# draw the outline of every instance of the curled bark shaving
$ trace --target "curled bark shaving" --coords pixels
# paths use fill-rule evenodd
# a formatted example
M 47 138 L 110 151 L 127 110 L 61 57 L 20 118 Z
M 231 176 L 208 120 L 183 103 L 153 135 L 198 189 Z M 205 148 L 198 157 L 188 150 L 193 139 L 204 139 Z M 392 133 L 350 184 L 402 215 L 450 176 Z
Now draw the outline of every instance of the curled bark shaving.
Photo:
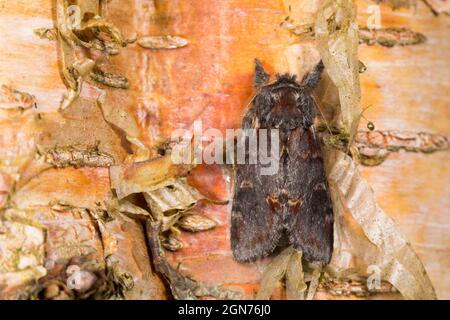
M 351 256 L 355 255 L 367 264 L 376 266 L 380 271 L 380 277 L 395 286 L 406 299 L 436 299 L 436 295 L 432 284 L 420 260 L 408 242 L 404 239 L 394 221 L 385 214 L 375 201 L 373 192 L 369 185 L 362 177 L 359 172 L 356 164 L 350 157 L 335 149 L 327 150 L 327 160 L 328 176 L 335 207 L 335 247 L 332 261 L 328 267 L 337 270 L 346 270 Z M 355 235 L 350 235 L 351 228 L 344 223 L 352 218 L 362 229 L 367 240 Z
M 167 155 L 151 160 L 129 164 L 125 164 L 118 166 L 114 166 L 110 167 L 111 188 L 115 189 L 118 198 L 121 199 L 133 193 L 149 192 L 155 190 L 156 190 L 173 182 L 178 177 L 186 175 L 192 167 L 191 165 L 177 165 L 173 163 L 170 153 Z
M 205 198 L 194 188 L 189 186 L 185 178 L 178 178 L 172 181 L 167 181 L 165 185 L 153 190 L 151 190 L 145 193 L 145 198 L 153 213 L 159 215 L 172 211 L 182 211 L 188 209 L 200 199 Z
M 61 68 L 64 79 L 68 88 L 68 92 L 61 105 L 61 109 L 65 109 L 73 103 L 80 93 L 83 80 L 83 76 L 75 72 L 73 65 L 77 62 L 79 62 L 75 55 L 74 50 L 77 44 L 79 44 L 79 40 L 73 33 L 68 24 L 69 22 L 67 13 L 68 8 L 68 4 L 67 0 L 56 0 L 56 27 L 58 31 L 58 48 L 59 48 Z M 84 59 L 80 62 L 89 62 L 93 68 L 94 64 L 92 62 Z
M 409 244 L 401 235 L 396 225 L 376 204 L 373 193 L 370 187 L 359 174 L 356 163 L 345 153 L 334 148 L 326 148 L 326 155 L 328 176 L 335 214 L 335 241 L 332 261 L 328 267 L 338 272 L 348 269 L 352 256 L 357 257 L 368 265 L 377 265 L 381 271 L 381 278 L 393 284 L 406 299 L 436 299 L 433 287 L 420 260 L 414 252 Z M 361 115 L 357 52 L 358 38 L 358 30 L 355 20 L 355 9 L 352 1 L 329 1 L 325 0 L 318 13 L 316 23 L 316 35 L 319 41 L 319 50 L 326 67 L 327 72 L 339 91 L 340 110 L 344 132 L 349 134 L 348 145 L 351 149 Z M 366 238 L 354 233 L 351 226 L 345 222 L 352 218 L 362 229 Z
M 169 250 L 173 251 L 181 249 L 183 243 L 176 237 L 179 233 L 178 227 L 187 231 L 196 232 L 210 230 L 216 226 L 216 222 L 204 216 L 193 215 L 189 213 L 189 209 L 196 204 L 198 200 L 206 198 L 194 188 L 188 185 L 185 176 L 193 166 L 191 165 L 178 165 L 174 164 L 171 153 L 164 156 L 148 161 L 141 162 L 110 167 L 110 175 L 112 188 L 115 189 L 118 198 L 121 199 L 133 193 L 143 193 L 147 203 L 151 211 L 152 217 L 161 224 L 161 232 L 167 233 L 159 235 L 163 238 L 163 246 Z
M 172 251 L 181 249 L 183 243 L 176 237 L 180 234 L 179 228 L 185 231 L 194 232 L 198 232 L 210 230 L 216 227 L 217 223 L 213 220 L 204 216 L 190 213 L 190 209 L 200 200 L 206 198 L 194 188 L 188 185 L 186 178 L 178 178 L 172 181 L 168 180 L 166 185 L 162 185 L 157 189 L 150 191 L 144 193 L 144 196 L 151 210 L 152 216 L 155 220 L 161 223 L 161 236 L 163 239 L 163 246 Z
M 82 18 L 78 25 L 71 25 L 73 24 L 68 15 L 68 0 L 56 0 L 56 27 L 58 31 L 58 43 L 61 60 L 61 67 L 65 82 L 68 87 L 68 92 L 60 108 L 65 109 L 71 105 L 79 95 L 81 91 L 82 84 L 86 76 L 90 75 L 95 66 L 96 62 L 87 55 L 80 57 L 75 54 L 75 49 L 79 46 L 90 49 L 93 48 L 102 50 L 106 55 L 113 54 L 117 54 L 117 49 L 114 45 L 126 46 L 127 42 L 123 38 L 119 30 L 114 26 L 99 16 L 99 4 L 98 0 L 86 0 L 78 4 L 80 9 L 80 16 L 84 17 L 88 14 L 94 17 L 85 23 Z M 93 79 L 114 87 L 118 86 L 128 88 L 127 82 L 121 77 L 109 75 L 102 75 L 97 72 L 93 74 Z
M 217 223 L 213 220 L 204 216 L 200 215 L 191 214 L 187 214 L 180 218 L 177 224 L 180 228 L 186 231 L 195 232 L 205 231 L 210 230 L 216 227 Z
M 273 259 L 273 260 L 266 268 L 262 276 L 260 284 L 260 288 L 256 296 L 257 300 L 269 300 L 278 283 L 284 279 L 286 280 L 286 288 L 287 298 L 291 300 L 303 300 L 307 286 L 305 282 L 302 264 L 302 252 L 297 251 L 292 247 L 288 247 Z
M 41 28 L 37 28 L 33 30 L 33 33 L 41 39 L 46 39 L 51 41 L 55 41 L 57 38 L 57 32 L 55 28 L 47 28 L 43 27 Z
M 105 153 L 99 151 L 97 146 L 89 148 L 84 148 L 76 146 L 59 146 L 61 147 L 56 147 L 47 151 L 44 156 L 45 162 L 59 168 L 62 168 L 72 166 L 77 168 L 80 167 L 108 167 L 115 164 L 115 162 L 113 157 Z
M 315 32 L 318 43 L 318 48 L 328 74 L 338 89 L 340 104 L 339 115 L 338 117 L 343 127 L 349 136 L 349 144 L 351 145 L 357 130 L 359 122 L 359 117 L 361 113 L 360 98 L 361 97 L 359 79 L 359 61 L 357 56 L 358 50 L 358 26 L 356 22 L 356 7 L 353 1 L 349 0 L 340 0 L 336 1 L 328 0 L 323 0 L 317 15 L 315 26 Z
M 107 211 L 112 212 L 113 212 L 114 215 L 120 213 L 131 216 L 135 218 L 142 218 L 147 219 L 145 218 L 151 217 L 150 216 L 149 212 L 142 208 L 126 200 L 119 200 L 116 198 L 112 198 L 107 204 Z
M 110 42 L 125 47 L 128 42 L 124 40 L 120 30 L 112 24 L 100 16 L 99 0 L 84 0 L 77 4 L 80 11 L 80 21 L 74 23 L 68 15 L 68 10 L 69 6 L 67 0 L 56 0 L 57 24 L 57 29 L 64 40 L 72 47 L 79 45 L 88 48 L 93 48 L 93 41 L 96 39 L 103 42 Z M 91 19 L 86 21 L 82 18 L 88 15 L 92 15 Z
M 98 15 L 96 15 L 90 20 L 83 24 L 78 28 L 74 29 L 74 33 L 76 34 L 78 38 L 85 37 L 89 38 L 89 42 L 80 42 L 85 46 L 92 47 L 92 41 L 96 39 L 106 44 L 115 44 L 119 45 L 123 47 L 127 46 L 128 42 L 129 41 L 125 41 L 120 30 L 114 25 Z
M 392 47 L 398 45 L 403 46 L 420 44 L 426 41 L 426 37 L 422 34 L 411 30 L 407 28 L 392 28 L 374 29 L 370 29 L 366 27 L 360 27 L 359 31 L 359 35 L 360 43 L 364 43 L 369 45 L 373 45 L 377 43 L 383 46 L 388 47 Z
M 174 49 L 183 47 L 188 45 L 188 41 L 186 39 L 176 36 L 167 35 L 163 36 L 145 36 L 138 39 L 137 42 L 141 47 L 149 49 Z
M 67 57 L 62 59 L 63 66 L 64 70 L 63 72 L 66 81 L 69 85 L 68 92 L 61 105 L 61 109 L 63 110 L 69 107 L 78 97 L 81 92 L 83 82 L 85 77 L 90 74 L 96 63 L 92 60 L 87 58 L 83 58 L 79 60 L 72 61 L 69 67 L 66 64 L 67 60 L 66 59 L 71 54 L 67 54 Z
M 103 71 L 98 68 L 94 68 L 90 74 L 91 79 L 98 83 L 100 83 L 114 88 L 127 89 L 131 86 L 127 78 L 123 76 L 117 75 Z

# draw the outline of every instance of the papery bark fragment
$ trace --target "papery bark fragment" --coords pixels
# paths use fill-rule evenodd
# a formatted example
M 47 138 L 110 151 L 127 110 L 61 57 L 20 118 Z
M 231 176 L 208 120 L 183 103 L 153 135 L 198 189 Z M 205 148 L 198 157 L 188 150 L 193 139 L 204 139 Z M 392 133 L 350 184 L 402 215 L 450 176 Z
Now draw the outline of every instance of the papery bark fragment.
M 339 93 L 340 107 L 339 111 L 342 124 L 349 135 L 350 144 L 352 143 L 358 127 L 361 111 L 360 100 L 361 96 L 359 78 L 359 71 L 358 48 L 359 39 L 358 34 L 358 26 L 356 22 L 356 7 L 353 1 L 349 0 L 341 0 L 335 1 L 329 0 L 321 1 L 321 6 L 317 14 L 315 25 L 315 32 L 318 43 L 318 48 L 325 66 L 327 73 L 338 89 Z
M 432 284 L 419 258 L 410 245 L 403 237 L 394 221 L 384 213 L 375 201 L 373 192 L 369 185 L 360 175 L 356 164 L 351 158 L 340 151 L 332 149 L 328 151 L 328 167 L 330 187 L 336 201 L 336 208 L 338 216 L 350 213 L 353 218 L 359 224 L 368 240 L 376 246 L 377 250 L 367 263 L 371 265 L 376 265 L 381 271 L 381 277 L 395 286 L 406 299 L 436 299 L 436 294 Z M 339 261 L 339 257 L 335 256 L 335 262 Z M 370 258 L 362 256 L 361 259 Z M 338 238 L 341 242 L 343 239 Z

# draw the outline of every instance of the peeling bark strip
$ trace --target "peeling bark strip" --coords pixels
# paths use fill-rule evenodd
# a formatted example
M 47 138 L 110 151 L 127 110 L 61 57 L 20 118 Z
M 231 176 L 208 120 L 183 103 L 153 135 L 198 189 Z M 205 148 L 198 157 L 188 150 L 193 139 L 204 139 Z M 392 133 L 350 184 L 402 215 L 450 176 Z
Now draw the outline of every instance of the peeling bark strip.
M 392 47 L 396 45 L 404 46 L 409 45 L 414 45 L 422 43 L 426 41 L 426 37 L 422 34 L 411 30 L 407 28 L 390 28 L 374 29 L 370 29 L 366 27 L 359 27 L 359 33 L 360 43 L 365 43 L 369 45 L 373 45 L 377 43 L 383 46 L 388 47 Z
M 122 88 L 126 89 L 129 87 L 128 80 L 121 76 L 117 76 L 110 74 L 92 72 L 98 60 L 118 53 L 118 48 L 126 46 L 129 42 L 124 39 L 119 29 L 109 22 L 100 16 L 99 4 L 99 0 L 80 0 L 77 5 L 81 8 L 80 17 L 92 16 L 94 17 L 87 21 L 82 20 L 80 26 L 72 26 L 68 14 L 69 2 L 66 0 L 56 0 L 56 12 L 58 43 L 61 59 L 61 68 L 68 90 L 67 94 L 61 106 L 62 110 L 70 106 L 79 96 L 83 82 L 88 75 L 94 80 L 115 88 Z M 102 55 L 96 57 L 88 50 L 80 57 L 75 53 L 81 48 L 102 50 Z
M 370 166 L 380 165 L 388 156 L 392 152 L 403 150 L 411 152 L 418 152 L 429 153 L 437 151 L 449 150 L 449 139 L 445 136 L 421 132 L 417 133 L 389 131 L 358 131 L 355 142 L 359 150 L 361 158 L 360 159 L 362 164 Z
M 114 165 L 114 161 L 113 157 L 105 153 L 100 152 L 97 147 L 90 148 L 84 149 L 79 147 L 71 146 L 65 146 L 63 147 L 56 147 L 48 151 L 45 155 L 45 161 L 50 164 L 56 167 L 61 168 L 72 166 L 77 167 L 108 167 Z

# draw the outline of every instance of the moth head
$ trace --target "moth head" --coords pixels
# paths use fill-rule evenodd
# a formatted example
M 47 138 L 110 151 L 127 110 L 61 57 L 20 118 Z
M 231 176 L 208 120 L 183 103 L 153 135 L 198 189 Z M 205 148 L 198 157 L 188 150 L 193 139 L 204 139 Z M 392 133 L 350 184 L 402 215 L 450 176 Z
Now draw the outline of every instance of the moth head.
M 324 67 L 322 60 L 308 73 L 303 78 L 301 82 L 298 82 L 295 75 L 285 74 L 276 76 L 276 80 L 272 83 L 268 83 L 270 77 L 265 71 L 260 61 L 255 59 L 255 72 L 254 85 L 259 91 L 254 100 L 254 109 L 260 124 L 264 127 L 269 128 L 278 128 L 284 130 L 291 130 L 301 126 L 305 128 L 309 127 L 313 124 L 315 116 L 315 105 L 311 93 L 319 84 Z
M 291 75 L 287 75 L 277 76 L 277 80 L 273 83 L 263 88 L 257 96 L 255 100 L 259 113 L 258 117 L 263 126 L 269 128 L 278 128 L 282 130 L 291 130 L 301 126 L 305 126 L 305 118 L 312 112 L 308 109 L 314 105 L 310 102 L 311 98 L 306 89 L 296 81 L 296 77 Z

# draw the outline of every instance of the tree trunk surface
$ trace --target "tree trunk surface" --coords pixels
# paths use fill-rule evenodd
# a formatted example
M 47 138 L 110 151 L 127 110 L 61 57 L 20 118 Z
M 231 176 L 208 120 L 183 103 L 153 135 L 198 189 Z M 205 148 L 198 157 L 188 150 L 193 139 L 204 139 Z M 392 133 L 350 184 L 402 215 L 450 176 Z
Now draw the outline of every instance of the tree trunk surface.
M 125 162 L 130 150 L 122 131 L 104 120 L 105 115 L 95 102 L 102 92 L 107 92 L 106 103 L 114 106 L 114 113 L 125 112 L 134 119 L 139 138 L 153 155 L 157 155 L 157 148 L 171 137 L 173 131 L 180 128 L 192 129 L 195 120 L 201 120 L 203 128 L 216 128 L 224 132 L 228 128 L 239 128 L 253 93 L 254 60 L 258 57 L 270 74 L 293 72 L 300 78 L 320 59 L 314 39 L 295 38 L 289 30 L 280 26 L 288 16 L 310 22 L 317 3 L 296 7 L 293 1 L 246 0 L 174 1 L 113 0 L 103 3 L 102 16 L 122 30 L 125 40 L 150 35 L 175 35 L 188 40 L 187 46 L 171 50 L 150 50 L 133 43 L 122 49 L 119 55 L 110 57 L 110 72 L 126 76 L 130 83 L 129 90 L 102 88 L 85 81 L 79 98 L 70 109 L 61 112 L 59 108 L 67 90 L 61 74 L 61 58 L 56 41 L 38 37 L 33 31 L 38 28 L 53 28 L 55 21 L 55 0 L 22 1 L 2 0 L 0 4 L 0 35 L 3 44 L 0 56 L 0 84 L 35 97 L 32 112 L 14 113 L 0 109 L 0 199 L 1 216 L 13 210 L 22 212 L 22 218 L 0 225 L 7 235 L 15 231 L 20 242 L 20 232 L 36 234 L 37 239 L 24 241 L 21 247 L 8 247 L 7 240 L 0 231 L 0 254 L 5 264 L 0 267 L 0 298 L 20 298 L 29 290 L 27 285 L 5 278 L 22 277 L 29 269 L 32 278 L 60 279 L 70 264 L 84 265 L 94 273 L 104 270 L 106 253 L 111 250 L 114 261 L 133 277 L 134 285 L 124 296 L 133 299 L 170 299 L 168 288 L 154 270 L 143 224 L 138 220 L 121 215 L 102 229 L 88 211 L 111 198 L 112 194 L 108 166 L 50 168 L 40 171 L 33 166 L 36 144 L 76 144 L 79 138 L 86 144 L 99 143 L 99 148 L 114 157 L 115 164 Z M 368 120 L 374 123 L 376 132 L 389 132 L 415 140 L 420 133 L 450 136 L 449 82 L 450 60 L 449 16 L 443 14 L 435 15 L 421 0 L 416 7 L 393 9 L 385 4 L 380 4 L 382 28 L 404 27 L 425 35 L 427 39 L 423 44 L 387 47 L 379 44 L 359 45 L 359 58 L 368 69 L 361 75 L 362 108 L 368 107 L 360 124 L 360 134 L 365 135 Z M 450 191 L 447 180 L 450 174 L 448 149 L 431 153 L 419 148 L 394 148 L 388 150 L 389 156 L 377 166 L 359 166 L 374 190 L 379 205 L 396 221 L 424 264 L 440 299 L 450 299 L 450 277 L 446 276 L 450 267 Z M 164 253 L 174 268 L 198 281 L 225 286 L 242 292 L 244 298 L 254 298 L 263 272 L 271 258 L 252 263 L 238 263 L 233 258 L 230 247 L 230 204 L 214 204 L 201 200 L 192 210 L 217 222 L 216 229 L 198 233 L 181 232 L 182 250 Z M 190 173 L 188 181 L 211 199 L 230 200 L 232 189 L 227 166 L 199 166 Z M 400 295 L 389 288 L 380 293 L 358 294 L 358 288 L 345 295 L 345 290 L 332 290 L 320 287 L 315 299 L 399 299 Z M 30 267 L 13 266 L 11 254 L 15 250 L 38 251 L 39 262 Z M 370 14 L 367 10 L 371 2 L 357 0 L 358 24 L 364 27 Z M 281 285 L 273 298 L 287 298 Z M 39 234 L 35 230 L 45 230 L 45 241 Z M 381 145 L 390 143 L 382 138 Z

